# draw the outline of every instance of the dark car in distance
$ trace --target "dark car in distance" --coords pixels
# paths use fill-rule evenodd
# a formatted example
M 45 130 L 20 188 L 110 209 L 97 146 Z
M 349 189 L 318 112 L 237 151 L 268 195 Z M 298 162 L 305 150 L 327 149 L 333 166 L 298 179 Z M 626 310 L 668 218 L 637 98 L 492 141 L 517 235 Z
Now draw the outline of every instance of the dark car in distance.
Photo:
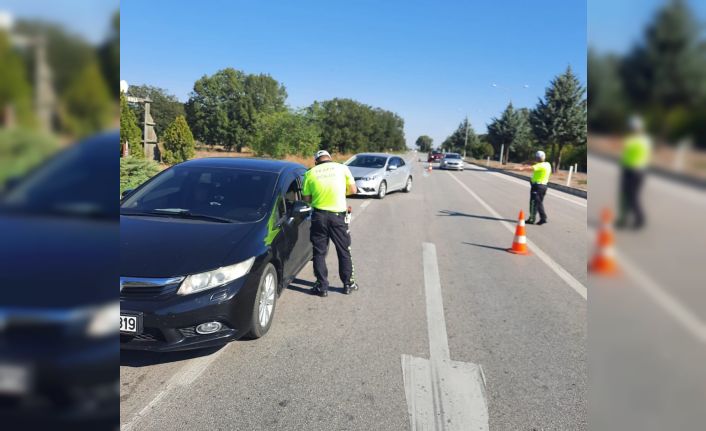
M 313 256 L 309 239 L 311 207 L 301 200 L 301 187 L 305 168 L 301 165 L 283 161 L 237 158 L 207 158 L 187 161 L 163 171 L 133 191 L 127 191 L 121 202 L 120 348 L 156 351 L 172 351 L 215 346 L 243 337 L 258 338 L 266 334 L 272 324 L 277 298 Z
M 443 157 L 443 153 L 437 150 L 433 150 L 429 153 L 428 158 L 428 163 L 439 162 Z

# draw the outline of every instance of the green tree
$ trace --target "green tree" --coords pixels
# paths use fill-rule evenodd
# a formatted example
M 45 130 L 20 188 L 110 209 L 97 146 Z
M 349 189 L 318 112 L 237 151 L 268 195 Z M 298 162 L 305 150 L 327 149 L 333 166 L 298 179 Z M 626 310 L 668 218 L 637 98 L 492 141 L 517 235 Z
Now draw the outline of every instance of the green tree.
M 163 157 L 165 162 L 169 164 L 179 163 L 187 160 L 193 157 L 195 152 L 194 138 L 184 116 L 178 116 L 175 120 L 166 130 L 163 137 L 164 147 L 164 152 Z
M 374 108 L 351 99 L 336 99 L 315 103 L 307 109 L 313 112 L 321 129 L 321 146 L 327 150 L 342 153 L 348 153 L 368 151 L 403 151 L 406 147 L 404 132 L 404 120 L 395 113 L 379 108 Z
M 569 145 L 579 146 L 586 144 L 587 130 L 587 102 L 585 98 L 585 90 L 569 66 L 566 72 L 552 80 L 550 86 L 546 89 L 544 99 L 540 99 L 537 106 L 530 116 L 531 125 L 538 140 L 548 146 L 552 155 L 552 163 L 555 170 L 561 165 L 561 157 L 564 146 Z
M 159 139 L 162 140 L 162 134 L 175 120 L 179 115 L 186 116 L 184 104 L 179 101 L 176 96 L 161 88 L 147 85 L 130 85 L 129 95 L 142 98 L 148 98 L 152 100 L 150 111 L 155 123 L 155 131 Z M 141 104 L 133 107 L 136 116 L 139 120 L 144 118 L 144 108 Z
M 423 135 L 418 137 L 415 144 L 420 152 L 427 153 L 425 152 L 430 152 L 432 148 L 433 139 L 427 135 Z
M 16 54 L 11 48 L 9 37 L 4 31 L 0 30 L 0 127 L 11 119 L 5 117 L 7 112 L 6 108 L 11 107 L 16 117 L 17 122 L 21 125 L 33 125 L 32 104 L 32 91 L 26 77 L 26 71 L 21 57 Z
M 620 62 L 617 57 L 609 55 L 599 55 L 593 49 L 589 49 L 588 58 L 588 88 L 587 92 L 588 114 L 588 127 L 593 132 L 622 132 L 627 125 L 628 115 L 627 100 L 619 73 Z
M 228 150 L 234 147 L 240 152 L 242 148 L 250 144 L 255 132 L 255 126 L 258 116 L 284 110 L 287 95 L 285 87 L 268 75 L 249 75 L 230 67 L 219 71 L 211 76 L 204 76 L 196 82 L 186 106 L 187 119 L 197 139 L 209 145 L 221 144 Z
M 134 189 L 158 173 L 160 169 L 158 164 L 150 160 L 134 158 L 120 158 L 120 193 L 128 189 Z
M 478 145 L 479 142 L 474 130 L 467 118 L 462 121 L 454 132 L 442 143 L 441 148 L 449 152 L 454 152 L 462 154 L 470 152 L 472 147 Z
M 620 68 L 623 83 L 633 108 L 647 117 L 654 131 L 664 140 L 676 141 L 683 135 L 689 133 L 688 122 L 689 112 L 706 106 L 706 50 L 703 38 L 703 27 L 686 0 L 669 0 L 657 13 L 653 21 L 646 29 L 643 40 L 634 47 L 624 60 Z
M 67 131 L 77 137 L 82 137 L 105 129 L 111 122 L 114 107 L 110 94 L 100 70 L 97 62 L 93 61 L 86 66 L 76 77 L 65 93 L 62 99 L 63 122 Z
M 94 47 L 83 38 L 67 31 L 63 26 L 39 20 L 18 19 L 15 25 L 15 32 L 28 36 L 42 36 L 47 44 L 47 60 L 52 71 L 52 80 L 59 98 L 63 97 L 65 93 L 76 81 L 76 77 L 83 73 L 87 66 L 96 61 L 96 52 Z M 25 55 L 29 70 L 34 70 L 34 56 L 31 50 L 26 50 Z M 118 89 L 118 82 L 110 83 Z
M 40 132 L 20 127 L 5 129 L 0 128 L 0 189 L 1 191 L 7 179 L 22 176 L 31 169 L 39 164 L 57 150 L 59 146 L 54 137 Z
M 529 122 L 529 111 L 526 109 L 515 110 L 513 104 L 510 102 L 499 118 L 493 118 L 491 122 L 488 126 L 488 139 L 493 146 L 495 151 L 499 151 L 504 148 L 504 154 L 501 155 L 503 164 L 511 160 L 511 152 L 515 161 L 524 161 L 534 145 L 532 131 Z
M 114 98 L 119 95 L 120 50 L 120 14 L 117 10 L 111 17 L 111 27 L 110 32 L 106 40 L 98 49 L 98 53 L 100 60 L 103 74 Z
M 137 124 L 137 121 L 133 112 L 129 106 L 125 95 L 121 94 L 120 97 L 120 137 L 121 145 L 127 141 L 130 155 L 139 158 L 144 158 L 144 150 L 142 144 L 142 133 Z
M 259 116 L 256 127 L 257 131 L 252 142 L 252 148 L 258 156 L 270 156 L 274 158 L 282 158 L 287 155 L 297 155 L 309 157 L 316 151 L 320 143 L 320 130 L 313 118 L 308 115 L 306 111 L 293 112 L 289 111 L 280 111 Z

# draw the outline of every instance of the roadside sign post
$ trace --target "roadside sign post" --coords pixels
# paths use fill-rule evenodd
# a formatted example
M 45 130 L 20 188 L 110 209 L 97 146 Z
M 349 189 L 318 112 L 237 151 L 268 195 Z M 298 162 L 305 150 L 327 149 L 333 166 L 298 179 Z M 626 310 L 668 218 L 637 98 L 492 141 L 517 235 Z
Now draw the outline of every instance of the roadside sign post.
M 566 186 L 570 186 L 571 182 L 572 175 L 574 170 L 574 166 L 570 166 L 569 172 L 566 183 Z

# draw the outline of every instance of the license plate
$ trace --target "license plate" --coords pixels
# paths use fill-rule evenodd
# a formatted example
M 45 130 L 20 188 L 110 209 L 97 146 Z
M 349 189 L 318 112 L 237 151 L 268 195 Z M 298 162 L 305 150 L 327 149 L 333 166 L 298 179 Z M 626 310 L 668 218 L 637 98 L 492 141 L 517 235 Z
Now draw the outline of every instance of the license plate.
M 139 332 L 139 320 L 138 316 L 132 315 L 120 315 L 120 332 L 129 333 L 133 333 L 135 334 Z
M 0 394 L 9 395 L 23 395 L 29 392 L 32 375 L 30 371 L 26 366 L 13 364 L 4 364 L 0 363 Z

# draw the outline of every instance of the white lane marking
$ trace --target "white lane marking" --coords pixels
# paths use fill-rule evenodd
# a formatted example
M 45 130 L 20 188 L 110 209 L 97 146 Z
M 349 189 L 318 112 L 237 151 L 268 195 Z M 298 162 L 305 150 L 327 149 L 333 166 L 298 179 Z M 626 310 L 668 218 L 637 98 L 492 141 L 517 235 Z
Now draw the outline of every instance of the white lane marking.
M 634 281 L 636 286 L 647 294 L 653 301 L 657 305 L 661 308 L 689 332 L 699 341 L 706 344 L 706 324 L 702 321 L 680 301 L 672 295 L 649 276 L 633 262 L 618 250 L 615 250 L 615 258 L 622 270 Z M 589 235 L 595 236 L 595 229 L 589 229 Z
M 361 204 L 361 209 L 365 208 L 366 207 L 370 204 L 371 201 L 369 200 L 367 200 Z
M 408 355 L 402 355 L 401 359 L 410 426 L 413 431 L 422 430 L 488 430 L 489 425 L 487 404 L 485 396 L 485 380 L 480 365 L 454 361 L 450 359 L 436 251 L 434 244 L 423 243 L 423 262 L 427 320 L 430 354 L 429 360 Z
M 218 351 L 210 355 L 197 358 L 191 360 L 174 374 L 169 380 L 164 388 L 146 405 L 126 423 L 120 426 L 120 431 L 130 431 L 136 427 L 140 420 L 149 414 L 166 395 L 176 389 L 188 386 L 200 376 L 230 345 L 227 345 Z
M 558 198 L 586 208 L 587 208 L 587 200 L 577 200 L 563 196 L 563 193 L 552 189 L 549 189 L 547 192 L 550 196 Z M 531 187 L 528 181 L 523 181 L 517 178 L 497 172 L 492 172 L 488 172 L 488 173 L 498 178 L 521 185 L 527 188 Z M 468 164 L 474 168 L 472 169 L 478 170 L 487 171 L 487 169 L 479 166 Z
M 539 258 L 563 280 L 583 298 L 587 300 L 587 288 L 575 278 L 534 243 L 528 239 L 527 244 L 538 258 Z M 462 182 L 453 175 L 449 174 L 459 185 L 473 197 L 492 215 L 497 218 L 502 219 L 503 217 L 475 193 Z M 515 232 L 515 226 L 502 220 L 500 223 L 513 233 Z

